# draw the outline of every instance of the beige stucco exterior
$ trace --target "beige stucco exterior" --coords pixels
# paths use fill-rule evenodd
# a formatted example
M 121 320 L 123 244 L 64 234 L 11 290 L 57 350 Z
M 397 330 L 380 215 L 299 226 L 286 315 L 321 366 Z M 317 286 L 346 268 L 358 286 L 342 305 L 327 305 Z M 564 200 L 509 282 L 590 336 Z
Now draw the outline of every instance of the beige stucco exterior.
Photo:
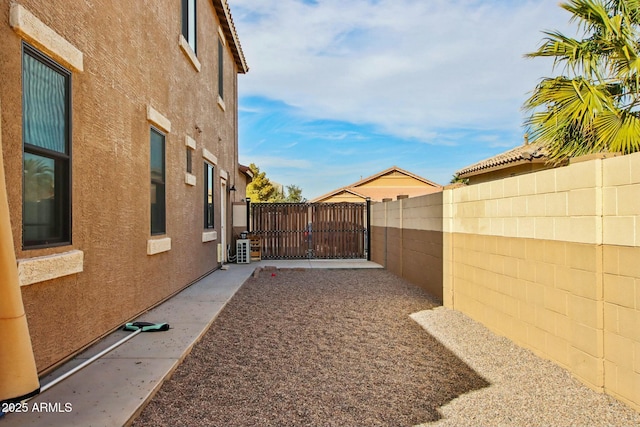
M 240 200 L 236 191 L 226 194 L 227 206 L 222 207 L 221 185 L 241 187 L 246 181 L 237 168 L 237 75 L 248 71 L 224 0 L 197 0 L 197 52 L 187 52 L 181 42 L 181 2 L 141 0 L 124 9 L 106 1 L 82 2 L 22 0 L 18 1 L 0 0 L 0 97 L 4 103 L 1 114 L 7 187 L 14 246 L 21 274 L 21 288 L 38 369 L 42 373 L 105 334 L 218 267 L 218 244 L 222 242 L 221 209 L 226 209 L 225 242 L 233 244 L 232 203 Z M 72 244 L 25 251 L 22 244 L 22 120 L 21 64 L 23 41 L 30 44 L 71 71 L 71 154 Z M 150 126 L 160 129 L 166 136 L 166 234 L 150 235 Z M 212 163 L 216 169 L 214 188 L 215 229 L 204 229 L 204 161 Z M 218 39 L 222 33 L 225 38 L 223 66 L 224 108 L 218 103 Z M 186 150 L 192 150 L 193 171 L 186 173 Z
M 359 203 L 366 202 L 366 196 L 355 193 L 355 192 L 345 190 L 334 194 L 319 201 L 326 203 L 338 203 L 342 202 L 353 203 Z
M 567 166 L 468 186 L 446 187 L 438 200 L 434 195 L 373 205 L 372 211 L 372 260 L 441 296 L 445 306 L 461 311 L 498 333 L 567 369 L 588 386 L 612 395 L 640 411 L 640 218 L 640 152 L 620 157 L 575 159 Z M 421 260 L 421 276 L 410 264 Z

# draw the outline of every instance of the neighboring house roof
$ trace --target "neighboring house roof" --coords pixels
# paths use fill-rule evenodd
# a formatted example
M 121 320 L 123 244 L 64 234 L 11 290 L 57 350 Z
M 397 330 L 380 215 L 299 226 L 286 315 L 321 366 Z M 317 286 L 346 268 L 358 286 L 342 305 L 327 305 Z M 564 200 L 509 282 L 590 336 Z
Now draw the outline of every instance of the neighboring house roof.
M 400 168 L 396 166 L 393 166 L 383 171 L 361 180 L 347 187 L 360 187 L 377 179 L 383 176 L 394 172 L 398 172 L 402 174 L 413 178 L 426 184 L 436 187 L 441 187 L 440 185 L 408 171 Z
M 547 159 L 547 152 L 543 145 L 539 143 L 529 143 L 525 142 L 525 144 L 476 163 L 459 170 L 455 173 L 461 178 L 464 178 L 491 171 L 528 163 L 544 163 Z
M 244 174 L 248 176 L 249 178 L 253 178 L 254 177 L 253 173 L 249 167 L 241 164 L 238 164 L 239 171 Z
M 333 191 L 311 200 L 313 202 L 319 202 L 346 193 L 350 194 L 365 200 L 369 198 L 374 201 L 380 201 L 385 198 L 394 198 L 399 195 L 416 196 L 427 194 L 433 192 L 439 191 L 443 188 L 438 184 L 405 170 L 395 166 L 392 167 L 347 186 L 339 188 Z M 411 186 L 401 185 L 395 186 L 386 184 L 378 186 L 375 182 L 386 176 L 410 177 L 422 184 Z M 431 190 L 425 192 L 425 187 Z
M 232 17 L 227 0 L 212 0 L 212 2 L 226 38 L 230 45 L 233 56 L 240 73 L 244 74 L 248 72 L 249 69 L 247 65 Z
M 363 194 L 357 192 L 350 188 L 346 187 L 342 187 L 340 188 L 335 190 L 322 196 L 316 198 L 312 200 L 312 202 L 326 199 L 337 196 L 343 194 L 349 194 L 355 196 L 364 200 L 366 200 L 367 196 Z

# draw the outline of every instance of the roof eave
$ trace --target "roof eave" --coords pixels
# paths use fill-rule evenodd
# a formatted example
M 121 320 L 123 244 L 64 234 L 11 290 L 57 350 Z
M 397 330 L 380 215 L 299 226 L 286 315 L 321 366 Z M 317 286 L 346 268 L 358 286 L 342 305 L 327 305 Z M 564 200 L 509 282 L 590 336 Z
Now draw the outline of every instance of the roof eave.
M 240 172 L 244 174 L 250 178 L 253 179 L 254 176 L 253 173 L 249 167 L 241 164 L 238 164 L 238 168 Z
M 238 69 L 238 73 L 245 74 L 249 71 L 239 40 L 227 1 L 228 0 L 212 0 L 213 5 L 221 25 L 224 35 L 230 42 L 231 50 L 234 57 L 234 60 Z
M 352 189 L 348 187 L 343 187 L 315 198 L 310 201 L 311 203 L 316 202 L 330 198 L 335 196 L 343 192 L 349 193 L 355 196 L 360 197 L 364 199 L 366 199 L 367 196 L 358 193 Z
M 478 175 L 508 168 L 525 164 L 536 164 L 545 163 L 548 159 L 545 157 L 539 157 L 528 160 L 524 159 L 502 163 L 488 167 L 479 168 L 470 170 L 466 172 L 460 171 L 456 173 L 459 178 L 467 178 Z
M 408 171 L 403 169 L 396 166 L 392 166 L 392 167 L 370 176 L 363 179 L 359 181 L 347 186 L 346 188 L 356 188 L 374 180 L 391 172 L 396 171 L 406 175 L 424 183 L 433 186 L 437 188 L 442 188 L 442 186 L 436 183 L 414 174 Z

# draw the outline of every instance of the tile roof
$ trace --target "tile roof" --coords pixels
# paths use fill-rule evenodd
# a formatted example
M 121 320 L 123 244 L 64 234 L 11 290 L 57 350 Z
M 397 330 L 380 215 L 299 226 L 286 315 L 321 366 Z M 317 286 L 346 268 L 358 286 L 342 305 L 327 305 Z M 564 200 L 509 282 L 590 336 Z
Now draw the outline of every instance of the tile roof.
M 212 2 L 226 38 L 231 41 L 230 44 L 231 49 L 234 59 L 239 71 L 237 72 L 244 74 L 249 71 L 239 40 L 227 0 L 212 0 Z
M 464 178 L 468 176 L 476 175 L 484 171 L 490 170 L 501 169 L 518 164 L 529 163 L 539 163 L 547 160 L 547 152 L 544 146 L 539 143 L 525 143 L 525 144 L 476 163 L 459 170 L 456 173 L 459 177 Z

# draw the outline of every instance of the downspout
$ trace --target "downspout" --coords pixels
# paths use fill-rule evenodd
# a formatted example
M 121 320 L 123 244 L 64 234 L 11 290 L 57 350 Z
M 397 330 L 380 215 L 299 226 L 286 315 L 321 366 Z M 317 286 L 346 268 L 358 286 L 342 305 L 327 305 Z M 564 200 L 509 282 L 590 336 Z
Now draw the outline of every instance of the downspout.
M 1 122 L 0 125 L 0 403 L 17 402 L 39 393 L 40 386 L 19 283 L 17 265 L 13 242 L 9 210 L 2 151 Z

